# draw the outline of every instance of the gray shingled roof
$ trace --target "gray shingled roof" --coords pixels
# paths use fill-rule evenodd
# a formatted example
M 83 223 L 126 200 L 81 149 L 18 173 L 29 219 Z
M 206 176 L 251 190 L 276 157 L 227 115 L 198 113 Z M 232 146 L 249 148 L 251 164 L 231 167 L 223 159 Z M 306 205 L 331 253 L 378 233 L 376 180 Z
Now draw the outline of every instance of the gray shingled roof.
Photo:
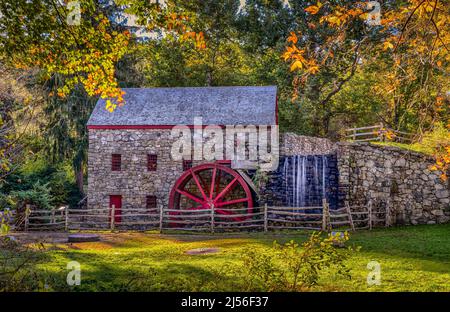
M 276 86 L 266 86 L 262 87 L 200 87 L 178 88 L 125 88 L 124 106 L 117 108 L 112 114 L 105 109 L 105 100 L 99 99 L 87 124 L 89 125 L 192 125 L 195 117 L 202 117 L 203 124 L 230 125 L 246 125 L 250 124 L 261 125 L 272 125 L 276 123 L 276 98 L 277 90 Z

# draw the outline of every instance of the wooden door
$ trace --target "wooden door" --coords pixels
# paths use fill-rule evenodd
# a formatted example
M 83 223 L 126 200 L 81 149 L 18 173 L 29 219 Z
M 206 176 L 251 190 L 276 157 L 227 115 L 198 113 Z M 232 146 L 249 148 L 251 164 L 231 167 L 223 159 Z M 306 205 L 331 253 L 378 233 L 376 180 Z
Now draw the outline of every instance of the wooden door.
M 113 204 L 115 206 L 114 217 L 115 218 L 114 221 L 116 224 L 121 222 L 122 196 L 120 195 L 110 195 L 110 202 L 109 206 L 111 209 Z M 110 215 L 111 217 L 112 210 L 110 210 Z

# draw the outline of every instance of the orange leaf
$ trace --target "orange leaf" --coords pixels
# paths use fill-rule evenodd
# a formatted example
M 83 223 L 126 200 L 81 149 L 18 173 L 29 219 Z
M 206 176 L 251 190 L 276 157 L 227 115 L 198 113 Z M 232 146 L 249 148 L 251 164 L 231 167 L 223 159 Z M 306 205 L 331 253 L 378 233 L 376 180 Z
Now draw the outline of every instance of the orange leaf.
M 290 32 L 290 35 L 287 40 L 289 42 L 293 42 L 291 43 L 296 44 L 298 42 L 298 38 L 294 32 Z
M 305 9 L 305 11 L 313 15 L 317 14 L 320 9 L 318 6 L 312 5 L 314 6 L 310 6 Z

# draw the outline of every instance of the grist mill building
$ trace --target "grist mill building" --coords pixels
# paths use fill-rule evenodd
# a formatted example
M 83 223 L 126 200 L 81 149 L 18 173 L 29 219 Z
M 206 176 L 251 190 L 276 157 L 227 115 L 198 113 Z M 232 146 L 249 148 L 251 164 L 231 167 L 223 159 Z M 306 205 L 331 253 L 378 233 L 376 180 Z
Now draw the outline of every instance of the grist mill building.
M 99 100 L 87 124 L 89 135 L 88 170 L 88 208 L 105 208 L 112 205 L 123 210 L 130 208 L 145 208 L 164 207 L 194 209 L 201 207 L 208 207 L 213 204 L 217 207 L 253 207 L 255 199 L 248 177 L 239 173 L 229 160 L 225 159 L 212 161 L 187 159 L 172 159 L 171 150 L 175 139 L 171 134 L 172 127 L 181 125 L 194 128 L 194 118 L 201 118 L 203 125 L 231 126 L 263 125 L 272 126 L 277 124 L 277 89 L 274 85 L 264 87 L 206 87 L 184 88 L 135 88 L 125 89 L 124 106 L 111 113 L 105 110 L 105 100 Z

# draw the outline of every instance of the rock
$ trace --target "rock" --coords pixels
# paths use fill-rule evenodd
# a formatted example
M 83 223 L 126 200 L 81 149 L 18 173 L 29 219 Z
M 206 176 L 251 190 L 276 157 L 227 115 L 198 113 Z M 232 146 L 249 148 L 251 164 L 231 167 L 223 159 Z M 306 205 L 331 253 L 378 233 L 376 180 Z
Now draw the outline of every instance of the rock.
M 68 236 L 68 242 L 70 243 L 89 242 L 95 242 L 100 240 L 100 236 L 95 234 L 86 234 L 80 233 L 78 234 L 72 234 Z
M 448 198 L 449 197 L 449 193 L 448 192 L 446 189 L 440 189 L 442 190 L 437 190 L 435 194 L 438 199 L 444 198 Z
M 437 210 L 432 210 L 431 213 L 432 215 L 439 216 L 443 216 L 444 214 L 445 213 L 441 210 L 439 210 L 435 209 Z

